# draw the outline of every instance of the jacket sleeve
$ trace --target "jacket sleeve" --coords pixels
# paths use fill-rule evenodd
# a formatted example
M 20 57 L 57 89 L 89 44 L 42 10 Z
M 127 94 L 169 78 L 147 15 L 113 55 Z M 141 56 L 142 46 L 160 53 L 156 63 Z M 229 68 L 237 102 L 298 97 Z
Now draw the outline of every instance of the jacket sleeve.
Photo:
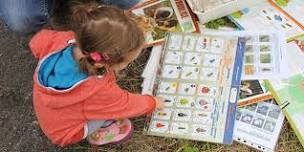
M 115 84 L 114 84 L 107 87 L 107 91 L 103 91 L 102 95 L 96 95 L 93 99 L 89 100 L 84 103 L 84 114 L 88 120 L 104 120 L 124 118 L 130 118 L 135 117 L 153 112 L 156 106 L 156 102 L 152 96 L 146 95 L 134 94 L 120 88 Z

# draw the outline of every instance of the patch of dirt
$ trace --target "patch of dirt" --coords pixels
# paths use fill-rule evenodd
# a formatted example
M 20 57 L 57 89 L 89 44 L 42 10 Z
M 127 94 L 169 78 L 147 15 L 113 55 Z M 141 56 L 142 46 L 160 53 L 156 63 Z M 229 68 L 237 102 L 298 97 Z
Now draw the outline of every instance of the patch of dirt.
M 32 77 L 37 62 L 32 55 L 27 45 L 28 41 L 28 38 L 17 36 L 19 35 L 13 35 L 5 30 L 3 24 L 0 23 L 0 47 L 1 45 L 0 54 L 0 126 L 1 130 L 0 135 L 0 152 L 13 152 L 50 151 L 60 151 L 60 148 L 53 145 L 43 136 L 35 117 L 32 106 L 32 84 L 33 82 Z

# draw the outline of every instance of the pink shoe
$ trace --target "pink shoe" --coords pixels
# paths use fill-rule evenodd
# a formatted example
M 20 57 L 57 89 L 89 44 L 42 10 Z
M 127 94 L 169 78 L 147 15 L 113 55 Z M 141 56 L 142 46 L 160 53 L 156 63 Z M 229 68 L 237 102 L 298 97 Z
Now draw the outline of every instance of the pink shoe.
M 131 121 L 127 119 L 122 119 L 124 120 L 118 120 L 110 125 L 104 128 L 100 128 L 91 134 L 89 135 L 87 139 L 90 144 L 95 145 L 114 144 L 119 144 L 126 141 L 131 138 L 132 134 L 132 126 Z

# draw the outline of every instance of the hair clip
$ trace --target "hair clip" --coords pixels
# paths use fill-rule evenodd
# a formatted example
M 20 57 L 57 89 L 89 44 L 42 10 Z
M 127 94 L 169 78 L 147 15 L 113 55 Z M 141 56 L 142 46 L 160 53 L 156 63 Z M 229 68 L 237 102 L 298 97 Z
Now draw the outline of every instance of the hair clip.
M 100 62 L 102 60 L 102 56 L 96 51 L 91 53 L 90 52 L 90 57 L 96 62 Z
M 106 61 L 107 61 L 111 58 L 106 54 L 101 54 L 96 51 L 93 52 L 89 54 L 92 59 L 96 62 L 99 62 L 103 60 Z

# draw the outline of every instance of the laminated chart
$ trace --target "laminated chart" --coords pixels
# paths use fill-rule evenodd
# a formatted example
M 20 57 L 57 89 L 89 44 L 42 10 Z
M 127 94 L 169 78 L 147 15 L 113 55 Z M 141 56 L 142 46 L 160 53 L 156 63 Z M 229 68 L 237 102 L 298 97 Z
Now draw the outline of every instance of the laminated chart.
M 239 104 L 236 115 L 236 119 L 234 135 L 234 140 L 236 141 L 265 152 L 274 152 L 277 144 L 278 140 L 283 124 L 284 120 L 284 116 L 282 112 L 280 107 L 276 103 L 263 80 L 249 80 L 243 81 L 242 79 L 241 84 L 240 93 L 238 102 Z M 240 100 L 243 100 L 241 104 L 240 105 Z
M 243 108 L 238 108 L 236 116 L 236 124 L 234 136 L 235 141 L 242 143 L 262 151 L 271 152 L 275 151 L 275 149 L 283 124 L 284 120 L 284 116 L 279 106 L 275 104 L 275 102 L 272 98 L 259 103 L 252 104 Z
M 246 37 L 246 47 L 245 51 L 244 62 L 243 79 L 272 78 L 270 77 L 277 76 L 284 77 L 288 72 L 287 68 L 286 53 L 286 48 L 284 41 L 284 37 L 278 32 L 256 32 L 256 33 Z
M 159 69 L 156 78 L 154 94 L 165 98 L 165 108 L 160 111 L 155 111 L 152 115 L 146 128 L 147 134 L 152 135 L 195 140 L 227 144 L 231 144 L 233 140 L 233 132 L 236 108 L 242 70 L 243 57 L 245 46 L 245 39 L 237 36 L 212 36 L 212 34 L 204 35 L 200 34 L 170 33 L 167 38 L 162 54 Z

